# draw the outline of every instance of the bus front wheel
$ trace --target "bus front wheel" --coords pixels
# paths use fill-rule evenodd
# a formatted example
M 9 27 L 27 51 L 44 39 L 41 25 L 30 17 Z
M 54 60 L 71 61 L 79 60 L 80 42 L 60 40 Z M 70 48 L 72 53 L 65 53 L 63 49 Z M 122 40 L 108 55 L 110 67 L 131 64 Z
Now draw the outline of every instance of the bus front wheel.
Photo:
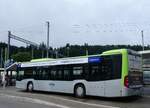
M 77 84 L 74 89 L 74 93 L 75 97 L 81 98 L 85 97 L 86 93 L 86 90 L 83 84 Z
M 32 92 L 33 90 L 33 83 L 31 82 L 30 81 L 27 85 L 27 90 L 28 92 Z

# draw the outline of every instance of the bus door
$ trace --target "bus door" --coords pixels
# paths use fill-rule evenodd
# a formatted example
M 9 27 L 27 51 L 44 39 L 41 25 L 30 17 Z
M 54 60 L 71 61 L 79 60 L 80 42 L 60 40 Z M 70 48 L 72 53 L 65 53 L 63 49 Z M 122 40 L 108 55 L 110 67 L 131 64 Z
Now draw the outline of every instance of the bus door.
M 102 65 L 102 74 L 105 81 L 105 96 L 110 96 L 108 97 L 115 96 L 120 96 L 121 94 L 121 82 L 120 84 L 121 80 L 122 64 L 122 58 L 121 54 L 116 54 L 114 55 L 106 56 L 104 57 L 104 61 Z
M 66 67 L 68 66 L 55 66 L 57 67 L 53 67 L 51 71 L 51 76 L 50 74 L 51 78 L 49 79 L 51 79 L 49 83 L 50 88 L 52 91 L 65 92 L 71 93 L 72 91 L 71 87 L 73 82 L 71 80 L 71 73 L 69 68 Z
M 37 75 L 36 78 L 35 83 L 39 91 L 40 90 L 45 91 L 49 91 L 49 89 L 50 89 L 48 85 L 49 77 L 49 68 L 47 67 L 38 67 L 36 70 Z
M 101 71 L 101 63 L 91 63 L 93 64 L 89 64 L 89 79 L 87 91 L 89 94 L 90 95 L 100 96 L 104 96 L 104 91 L 105 87 L 104 89 L 105 85 L 104 87 L 105 82 L 100 79 L 102 78 Z

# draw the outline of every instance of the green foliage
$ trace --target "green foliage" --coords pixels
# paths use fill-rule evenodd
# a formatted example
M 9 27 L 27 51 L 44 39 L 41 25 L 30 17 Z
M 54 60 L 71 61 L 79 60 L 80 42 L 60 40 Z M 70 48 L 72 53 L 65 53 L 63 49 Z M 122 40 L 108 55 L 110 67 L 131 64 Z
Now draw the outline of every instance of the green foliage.
M 21 62 L 30 61 L 31 60 L 31 56 L 30 53 L 26 52 L 19 52 L 16 54 L 12 55 L 13 60 L 18 61 L 16 62 Z
M 105 51 L 115 49 L 119 49 L 124 48 L 131 49 L 136 51 L 140 51 L 142 50 L 142 46 L 140 45 L 88 45 L 88 43 L 84 43 L 83 45 L 72 45 L 68 43 L 65 46 L 57 48 L 54 48 L 54 49 L 50 47 L 49 52 L 50 50 L 49 57 L 53 57 L 56 58 L 56 52 L 58 52 L 57 55 L 59 57 L 69 57 L 82 56 L 86 55 L 86 50 L 88 50 L 88 54 L 91 55 L 96 54 L 100 54 Z M 18 62 L 30 61 L 31 60 L 32 50 L 32 46 L 20 47 L 14 46 L 10 46 L 10 54 L 13 59 Z M 34 59 L 43 58 L 41 57 L 45 58 L 46 56 L 46 45 L 43 43 L 41 43 L 39 48 L 38 49 L 35 45 L 33 48 L 34 48 Z M 5 56 L 5 54 L 4 49 L 8 46 L 6 45 L 8 44 L 0 42 L 0 48 L 3 49 L 3 60 Z M 150 50 L 150 45 L 148 45 L 143 48 L 146 50 Z

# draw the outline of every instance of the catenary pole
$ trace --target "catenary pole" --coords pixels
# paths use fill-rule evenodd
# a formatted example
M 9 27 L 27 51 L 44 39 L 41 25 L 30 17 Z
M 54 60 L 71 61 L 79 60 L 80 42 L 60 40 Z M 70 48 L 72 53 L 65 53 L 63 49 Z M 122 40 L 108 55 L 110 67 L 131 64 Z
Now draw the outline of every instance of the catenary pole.
M 47 58 L 49 58 L 49 28 L 50 24 L 49 26 L 49 21 L 47 21 Z

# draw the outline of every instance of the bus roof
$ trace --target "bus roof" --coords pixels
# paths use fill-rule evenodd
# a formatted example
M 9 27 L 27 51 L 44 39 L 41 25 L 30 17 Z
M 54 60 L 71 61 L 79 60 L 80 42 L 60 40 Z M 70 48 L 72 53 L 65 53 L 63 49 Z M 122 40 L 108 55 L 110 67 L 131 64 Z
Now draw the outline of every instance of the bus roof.
M 43 58 L 41 59 L 33 59 L 29 62 L 38 62 L 43 61 L 54 60 L 53 58 Z
M 94 56 L 107 55 L 116 53 L 119 54 L 117 53 L 121 53 L 128 50 L 126 49 L 114 49 L 116 50 L 112 50 L 106 51 L 101 54 L 90 55 L 82 56 L 72 57 L 60 58 L 56 59 L 52 58 L 47 58 L 37 59 L 33 59 L 29 62 L 37 62 L 48 61 L 53 60 L 51 61 L 56 60 L 60 59 L 58 60 L 70 59 L 83 58 L 91 57 Z
M 109 55 L 114 54 L 122 54 L 123 52 L 127 52 L 127 49 L 115 49 L 117 50 L 112 50 L 103 52 L 102 54 L 92 55 L 85 56 L 73 57 L 62 58 L 54 59 L 50 58 L 40 59 L 36 59 L 32 60 L 29 62 L 27 62 L 21 63 L 21 67 L 27 67 L 38 66 L 42 66 L 57 65 L 62 65 L 71 64 L 75 64 L 88 63 L 88 58 L 92 57 L 101 56 Z
M 101 55 L 106 55 L 115 54 L 119 54 L 126 53 L 128 49 L 114 49 L 116 50 L 111 50 L 103 52 Z

